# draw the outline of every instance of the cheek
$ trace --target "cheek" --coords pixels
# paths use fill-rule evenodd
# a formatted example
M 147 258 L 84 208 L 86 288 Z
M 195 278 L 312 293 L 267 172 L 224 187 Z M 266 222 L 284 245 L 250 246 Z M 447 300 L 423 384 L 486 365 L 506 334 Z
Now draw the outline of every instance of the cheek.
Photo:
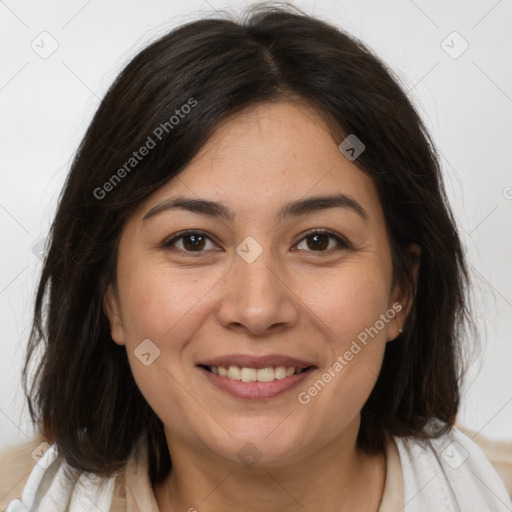
M 119 285 L 119 291 L 122 298 L 122 317 L 126 349 L 132 373 L 139 389 L 148 403 L 161 417 L 169 411 L 169 403 L 175 404 L 183 411 L 190 402 L 190 397 L 186 391 L 186 375 L 182 370 L 184 351 L 189 341 L 202 323 L 205 312 L 204 307 L 204 295 L 213 284 L 194 276 L 193 271 L 182 270 L 170 272 L 169 266 L 149 261 L 136 261 L 128 259 L 118 266 L 123 273 Z M 172 425 L 173 418 L 166 418 L 166 422 Z
M 333 435 L 341 429 L 359 413 L 374 386 L 379 373 L 386 344 L 388 323 L 394 316 L 394 311 L 388 312 L 390 277 L 380 262 L 373 264 L 366 262 L 363 268 L 356 263 L 338 274 L 336 279 L 332 275 L 324 289 L 329 291 L 318 295 L 319 299 L 314 306 L 324 325 L 329 327 L 328 338 L 331 342 L 326 353 L 325 365 L 319 371 L 316 379 L 309 388 L 299 390 L 304 393 L 298 398 L 300 402 L 316 412 L 310 416 L 312 421 L 319 429 L 329 416 L 330 431 Z
M 388 307 L 390 287 L 390 278 L 380 265 L 355 265 L 348 267 L 341 272 L 326 277 L 323 286 L 318 287 L 319 292 L 311 305 L 311 309 L 315 309 L 318 315 L 331 330 L 331 335 L 336 336 L 334 343 L 339 350 L 344 350 L 347 345 L 361 333 L 375 324 L 381 314 L 385 314 Z M 387 325 L 383 326 L 379 324 L 382 335 L 385 338 Z
M 208 292 L 215 284 L 222 275 L 211 271 L 203 271 L 191 268 L 173 269 L 164 263 L 153 263 L 149 261 L 129 262 L 129 271 L 124 272 L 123 286 L 119 288 L 122 299 L 122 319 L 127 337 L 126 342 L 128 346 L 147 338 L 151 339 L 158 345 L 162 345 L 172 339 L 175 345 L 179 339 L 185 338 L 202 313 L 202 305 Z
M 122 300 L 122 317 L 126 348 L 132 373 L 139 388 L 149 404 L 157 411 L 167 411 L 170 402 L 180 403 L 185 407 L 190 401 L 190 396 L 185 392 L 187 375 L 183 370 L 189 359 L 188 345 L 204 324 L 205 320 L 212 309 L 212 291 L 225 272 L 214 271 L 205 267 L 203 271 L 191 268 L 174 269 L 162 262 L 126 260 L 118 265 L 123 277 L 119 284 L 119 289 Z M 142 356 L 149 352 L 150 356 Z

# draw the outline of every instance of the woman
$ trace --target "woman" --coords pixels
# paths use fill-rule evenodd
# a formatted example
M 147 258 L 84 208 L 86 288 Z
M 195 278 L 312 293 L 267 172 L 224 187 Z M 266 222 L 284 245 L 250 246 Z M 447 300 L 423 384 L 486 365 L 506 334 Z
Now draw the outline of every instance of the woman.
M 48 445 L 31 474 L 20 499 L 11 502 L 7 512 L 55 510 L 217 511 L 221 510 L 426 511 L 510 510 L 512 505 L 502 482 L 477 445 L 454 427 L 462 375 L 459 353 L 464 326 L 468 323 L 466 262 L 444 190 L 435 149 L 420 119 L 389 70 L 362 44 L 329 24 L 292 9 L 256 8 L 244 23 L 210 18 L 179 27 L 144 49 L 124 69 L 103 100 L 81 144 L 62 193 L 36 299 L 35 316 L 24 375 L 31 413 Z M 30 362 L 41 347 L 44 352 L 31 386 L 28 382 Z

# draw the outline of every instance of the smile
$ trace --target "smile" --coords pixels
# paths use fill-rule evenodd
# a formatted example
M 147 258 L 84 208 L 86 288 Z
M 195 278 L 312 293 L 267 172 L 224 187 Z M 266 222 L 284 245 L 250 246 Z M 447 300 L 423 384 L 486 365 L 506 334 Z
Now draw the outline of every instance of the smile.
M 216 366 L 198 365 L 198 369 L 216 389 L 237 398 L 255 400 L 270 399 L 281 395 L 297 386 L 315 370 L 316 366 L 310 366 L 306 368 L 286 367 L 279 366 L 273 367 L 257 368 L 233 366 Z
M 276 380 L 280 380 L 295 375 L 300 374 L 308 368 L 287 367 L 283 366 L 259 368 L 241 367 L 232 365 L 228 367 L 222 366 L 209 366 L 205 365 L 204 367 L 213 374 L 233 380 L 245 382 L 270 382 Z

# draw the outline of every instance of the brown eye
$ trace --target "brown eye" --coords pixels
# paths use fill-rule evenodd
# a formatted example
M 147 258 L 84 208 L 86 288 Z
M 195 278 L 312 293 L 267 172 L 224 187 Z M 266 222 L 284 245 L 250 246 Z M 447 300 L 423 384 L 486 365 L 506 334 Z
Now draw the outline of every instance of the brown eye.
M 197 252 L 195 253 L 205 252 L 204 249 L 207 244 L 207 240 L 213 243 L 209 237 L 200 232 L 192 231 L 189 232 L 181 233 L 170 240 L 164 243 L 164 247 L 179 250 L 185 252 Z
M 307 249 L 312 252 L 330 252 L 331 249 L 342 248 L 349 248 L 350 246 L 348 242 L 341 237 L 333 233 L 326 231 L 317 231 L 310 232 L 310 233 L 299 242 L 298 246 L 304 241 L 306 241 Z M 330 246 L 331 240 L 335 240 L 336 244 Z

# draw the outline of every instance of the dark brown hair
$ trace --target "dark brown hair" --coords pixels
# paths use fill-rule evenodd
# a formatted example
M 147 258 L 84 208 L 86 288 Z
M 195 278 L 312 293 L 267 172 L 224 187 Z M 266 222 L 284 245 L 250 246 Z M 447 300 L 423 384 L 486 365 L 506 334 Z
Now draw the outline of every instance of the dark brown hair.
M 182 170 L 221 123 L 247 107 L 270 102 L 299 100 L 314 107 L 328 123 L 338 144 L 349 134 L 355 134 L 366 146 L 355 163 L 376 182 L 389 231 L 395 279 L 414 289 L 405 251 L 416 242 L 422 251 L 413 305 L 402 334 L 387 346 L 379 379 L 363 409 L 357 447 L 369 453 L 382 449 L 383 433 L 401 436 L 436 436 L 452 427 L 459 405 L 461 331 L 467 321 L 467 270 L 456 226 L 445 196 L 438 158 L 431 139 L 420 118 L 391 71 L 362 43 L 326 22 L 301 12 L 297 8 L 256 4 L 239 21 L 228 17 L 203 19 L 180 26 L 146 47 L 131 60 L 114 82 L 101 103 L 77 151 L 59 201 L 35 301 L 34 317 L 22 379 L 32 419 L 48 442 L 53 442 L 71 467 L 105 476 L 122 467 L 138 439 L 148 436 L 151 480 L 159 483 L 172 468 L 161 422 L 142 396 L 131 373 L 125 348 L 112 342 L 108 320 L 101 305 L 108 283 L 115 283 L 117 248 L 123 226 L 138 204 Z M 153 149 L 128 169 L 125 164 L 160 126 L 166 126 Z M 169 121 L 192 98 L 197 103 L 176 121 Z M 30 364 L 37 353 L 41 356 L 35 368 Z

